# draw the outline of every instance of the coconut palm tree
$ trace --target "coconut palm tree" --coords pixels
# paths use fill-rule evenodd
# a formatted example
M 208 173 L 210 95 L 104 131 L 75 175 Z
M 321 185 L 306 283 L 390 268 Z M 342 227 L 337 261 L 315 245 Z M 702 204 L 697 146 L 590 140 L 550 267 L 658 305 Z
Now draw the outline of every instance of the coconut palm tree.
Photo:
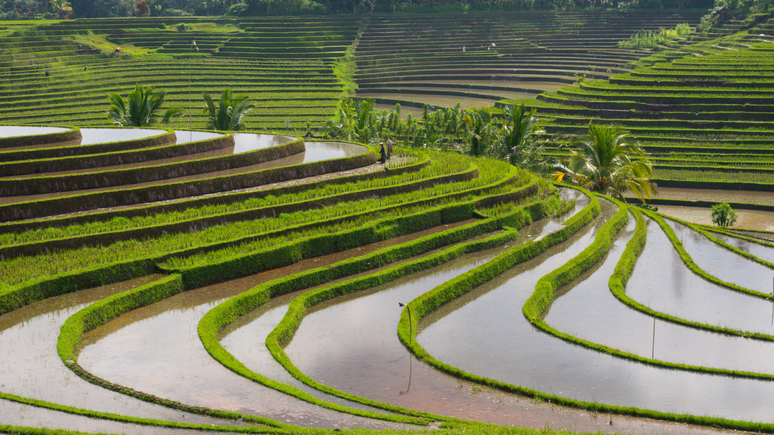
M 72 8 L 70 2 L 67 0 L 50 0 L 49 2 L 52 12 L 57 13 L 60 18 L 65 18 L 72 13 Z
M 130 126 L 139 127 L 150 126 L 156 123 L 158 116 L 158 112 L 164 102 L 165 92 L 157 90 L 150 86 L 144 89 L 140 85 L 136 85 L 135 90 L 130 93 L 128 99 L 128 103 L 117 93 L 108 94 L 110 105 L 107 115 L 114 123 L 123 126 Z M 178 107 L 172 107 L 166 110 L 161 121 L 163 123 L 168 122 L 171 117 L 181 113 L 182 109 Z
M 229 88 L 224 88 L 221 94 L 218 107 L 217 108 L 209 94 L 205 92 L 203 95 L 206 105 L 202 113 L 208 116 L 208 128 L 223 131 L 241 131 L 244 127 L 244 117 L 252 110 L 257 107 L 257 102 L 244 95 L 232 95 Z
M 538 173 L 547 174 L 553 166 L 554 162 L 544 155 L 544 149 L 545 141 L 541 138 L 545 131 L 538 129 L 537 124 L 536 109 L 526 110 L 524 105 L 516 106 L 508 105 L 503 108 L 504 121 L 497 138 L 487 150 L 487 154 L 495 158 L 506 160 L 515 166 Z
M 653 174 L 651 161 L 629 134 L 614 125 L 597 125 L 590 123 L 586 136 L 572 143 L 575 149 L 571 150 L 568 158 L 555 166 L 554 178 L 558 181 L 566 180 L 573 184 L 623 200 L 623 192 L 631 188 L 642 201 L 656 193 L 656 186 L 651 180 Z

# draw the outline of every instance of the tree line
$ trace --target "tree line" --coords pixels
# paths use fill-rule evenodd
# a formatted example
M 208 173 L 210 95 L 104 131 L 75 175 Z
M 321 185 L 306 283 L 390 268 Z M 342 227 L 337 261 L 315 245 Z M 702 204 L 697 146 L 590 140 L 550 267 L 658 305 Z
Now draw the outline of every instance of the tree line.
M 659 9 L 710 8 L 716 3 L 730 4 L 743 8 L 749 3 L 768 2 L 772 0 L 713 0 L 680 0 L 0 0 L 0 19 L 121 17 L 136 16 L 249 16 L 393 12 L 454 12 L 477 11 L 617 9 Z

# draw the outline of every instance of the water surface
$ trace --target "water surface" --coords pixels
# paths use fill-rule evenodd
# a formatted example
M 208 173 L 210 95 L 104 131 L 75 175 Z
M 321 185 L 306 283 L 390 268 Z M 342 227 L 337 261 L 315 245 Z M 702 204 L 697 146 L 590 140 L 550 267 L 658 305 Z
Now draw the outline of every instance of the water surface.
M 545 319 L 547 323 L 558 330 L 594 343 L 600 344 L 647 358 L 690 365 L 762 373 L 774 373 L 774 342 L 766 342 L 708 332 L 654 319 L 621 303 L 608 289 L 608 281 L 636 225 L 635 219 L 631 219 L 625 232 L 616 240 L 607 257 L 572 283 L 560 289 L 557 293 L 561 295 L 552 305 Z
M 233 153 L 237 154 L 278 145 L 292 141 L 295 139 L 287 136 L 249 133 L 234 133 L 233 136 L 235 143 Z
M 765 293 L 771 293 L 774 274 L 774 270 L 744 257 L 732 251 L 715 244 L 703 235 L 684 225 L 671 220 L 666 219 L 667 224 L 671 226 L 683 246 L 696 264 L 707 273 L 726 282 L 735 284 L 745 288 Z
M 643 251 L 636 263 L 631 277 L 627 285 L 626 292 L 629 297 L 657 311 L 664 312 L 683 319 L 748 331 L 760 332 L 774 334 L 772 323 L 772 303 L 768 301 L 724 288 L 705 280 L 692 272 L 687 268 L 665 234 L 655 221 L 648 220 L 647 229 L 647 240 Z
M 160 135 L 166 133 L 166 130 L 127 128 L 80 128 L 82 138 L 80 144 L 83 145 L 117 142 L 141 139 Z
M 69 131 L 70 128 L 34 126 L 0 126 L 0 137 L 5 137 L 24 136 L 45 134 Z

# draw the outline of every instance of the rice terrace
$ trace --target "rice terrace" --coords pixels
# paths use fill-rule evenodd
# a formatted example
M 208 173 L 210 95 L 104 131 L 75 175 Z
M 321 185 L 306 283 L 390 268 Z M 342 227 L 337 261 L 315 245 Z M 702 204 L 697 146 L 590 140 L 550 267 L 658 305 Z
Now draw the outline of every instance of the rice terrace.
M 504 434 L 596 433 L 669 434 L 774 433 L 774 0 L 361 0 L 153 0 L 5 0 L 0 3 L 0 434 L 395 433 Z

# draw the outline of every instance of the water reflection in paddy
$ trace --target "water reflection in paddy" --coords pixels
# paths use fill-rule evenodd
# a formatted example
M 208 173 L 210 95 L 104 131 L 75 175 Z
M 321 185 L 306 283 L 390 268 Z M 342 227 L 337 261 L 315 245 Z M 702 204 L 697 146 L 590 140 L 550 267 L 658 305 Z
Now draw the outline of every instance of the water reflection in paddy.
M 364 153 L 369 150 L 362 146 L 353 144 L 336 142 L 305 142 L 306 150 L 304 154 L 304 163 L 352 156 Z
M 632 218 L 625 233 L 618 238 L 606 259 L 557 292 L 562 295 L 554 302 L 545 318 L 547 323 L 561 331 L 583 339 L 648 358 L 691 365 L 764 373 L 774 373 L 774 343 L 752 340 L 707 332 L 657 320 L 655 324 L 655 341 L 653 335 L 653 318 L 631 309 L 616 299 L 608 289 L 608 281 L 637 223 Z
M 79 361 L 86 370 L 109 381 L 157 396 L 192 405 L 267 417 L 280 421 L 303 426 L 332 428 L 352 426 L 374 428 L 392 427 L 390 423 L 370 420 L 324 409 L 253 382 L 232 372 L 211 357 L 202 346 L 196 333 L 198 322 L 205 313 L 227 298 L 252 287 L 255 279 L 248 278 L 219 285 L 193 290 L 137 310 L 107 324 L 104 329 L 88 336 L 89 344 L 82 350 Z
M 196 131 L 188 130 L 175 130 L 176 139 L 176 143 L 179 144 L 202 141 L 202 140 L 213 139 L 224 136 L 220 133 Z
M 0 126 L 0 137 L 5 137 L 24 136 L 46 134 L 69 131 L 69 128 L 34 126 Z
M 767 262 L 774 263 L 774 248 L 745 240 L 716 233 L 711 233 L 711 235 L 727 244 L 752 255 Z
M 17 426 L 54 428 L 75 431 L 82 433 L 102 433 L 134 435 L 202 435 L 202 430 L 184 429 L 175 429 L 153 426 L 125 423 L 70 414 L 0 399 L 0 425 L 12 425 Z
M 4 392 L 70 406 L 139 417 L 170 420 L 192 423 L 209 423 L 224 424 L 220 420 L 190 415 L 157 405 L 147 403 L 94 385 L 78 377 L 63 364 L 57 353 L 56 346 L 60 328 L 67 318 L 88 304 L 113 294 L 133 288 L 155 278 L 150 277 L 59 296 L 40 301 L 0 316 L 0 390 Z
M 235 144 L 234 147 L 233 154 L 237 154 L 278 145 L 292 141 L 294 138 L 286 136 L 248 133 L 234 133 L 233 136 Z
M 460 369 L 501 381 L 579 400 L 689 414 L 718 416 L 738 420 L 773 422 L 774 416 L 770 411 L 774 403 L 774 383 L 661 369 L 617 358 L 567 343 L 532 328 L 521 312 L 522 305 L 532 293 L 539 278 L 565 261 L 554 261 L 555 255 L 564 255 L 560 246 L 551 257 L 544 256 L 513 269 L 499 279 L 476 290 L 467 300 L 443 309 L 447 315 L 424 330 L 419 337 L 420 342 L 435 357 Z M 664 281 L 647 275 L 648 282 L 659 283 Z
M 769 294 L 772 290 L 772 276 L 774 276 L 774 270 L 717 245 L 701 234 L 684 225 L 668 219 L 665 221 L 672 227 L 678 239 L 696 264 L 707 273 L 724 281 L 738 285 L 745 288 Z
M 691 272 L 685 265 L 665 234 L 656 222 L 648 221 L 647 239 L 643 252 L 638 259 L 626 289 L 627 296 L 657 311 L 664 312 L 684 319 L 742 330 L 774 334 L 772 324 L 772 306 L 771 302 L 729 290 L 707 281 Z
M 490 391 L 476 393 L 481 389 L 438 372 L 431 367 L 412 358 L 396 339 L 395 331 L 401 310 L 396 302 L 405 302 L 437 285 L 482 263 L 504 248 L 465 257 L 457 261 L 365 292 L 336 299 L 316 307 L 316 311 L 306 316 L 286 350 L 289 357 L 303 372 L 321 382 L 339 389 L 376 400 L 424 411 L 501 424 L 520 424 L 539 428 L 550 420 L 551 426 L 597 428 L 591 422 L 565 410 L 537 406 L 516 396 Z M 552 220 L 542 220 L 520 233 L 525 238 L 532 238 L 542 233 Z M 567 216 L 555 220 L 563 221 Z
M 82 138 L 80 144 L 85 145 L 105 143 L 133 140 L 156 136 L 166 133 L 166 130 L 145 129 L 127 128 L 80 128 Z
M 263 375 L 284 383 L 293 385 L 316 395 L 321 393 L 299 382 L 288 373 L 272 356 L 264 344 L 266 336 L 275 328 L 287 311 L 288 305 L 295 295 L 288 295 L 271 300 L 258 309 L 242 317 L 223 331 L 221 344 L 241 362 L 253 370 Z M 577 199 L 575 208 L 569 213 L 560 218 L 542 220 L 523 230 L 521 235 L 526 238 L 533 238 L 543 232 L 555 229 L 561 221 L 573 215 L 588 203 L 589 199 L 578 191 L 571 189 L 562 189 L 561 194 L 564 200 Z M 404 243 L 410 239 L 399 237 L 382 243 L 386 246 Z M 411 238 L 429 234 L 429 230 L 411 236 Z M 332 400 L 329 396 L 326 400 Z
M 396 243 L 403 243 L 427 235 L 455 227 L 460 224 L 438 226 L 424 231 L 342 252 L 302 261 L 292 265 L 244 278 L 187 292 L 126 314 L 88 333 L 83 341 L 87 344 L 80 353 L 79 363 L 87 370 L 110 381 L 152 394 L 190 404 L 265 416 L 298 425 L 320 427 L 336 427 L 399 428 L 405 426 L 396 424 L 347 415 L 319 407 L 270 389 L 235 374 L 218 363 L 203 349 L 197 333 L 197 326 L 202 316 L 224 299 L 247 290 L 261 283 L 369 253 Z M 271 373 L 285 372 L 269 354 L 266 360 L 258 353 L 259 366 L 251 364 L 256 358 L 251 349 L 259 347 L 264 350 L 265 335 L 271 330 L 262 328 L 266 320 L 263 313 L 275 304 L 283 306 L 293 295 L 276 299 L 242 319 L 224 332 L 227 337 L 224 343 L 239 358 L 247 348 L 245 364 L 257 372 L 276 379 Z M 303 386 L 304 390 L 313 391 L 317 397 L 356 408 L 375 410 L 363 405 L 342 400 Z M 293 378 L 280 380 L 298 386 Z

